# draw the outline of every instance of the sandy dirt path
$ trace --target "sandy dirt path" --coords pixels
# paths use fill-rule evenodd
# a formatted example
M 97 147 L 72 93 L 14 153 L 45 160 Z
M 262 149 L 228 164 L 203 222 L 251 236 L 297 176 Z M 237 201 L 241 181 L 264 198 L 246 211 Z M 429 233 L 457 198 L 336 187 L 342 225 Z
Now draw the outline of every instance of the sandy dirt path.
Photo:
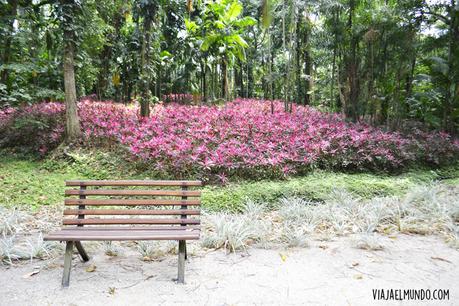
M 117 257 L 107 257 L 100 249 L 89 263 L 84 264 L 75 258 L 71 276 L 70 289 L 60 288 L 62 258 L 48 261 L 37 261 L 10 268 L 0 267 L 0 305 L 214 305 L 459 305 L 459 252 L 447 246 L 440 238 L 432 237 L 398 235 L 396 239 L 382 238 L 386 248 L 381 251 L 368 251 L 352 248 L 350 244 L 350 238 L 340 238 L 330 242 L 313 242 L 310 247 L 302 249 L 278 250 L 250 249 L 248 255 L 239 253 L 227 255 L 221 250 L 210 252 L 202 256 L 192 256 L 186 266 L 186 285 L 175 284 L 172 280 L 176 275 L 176 256 L 168 255 L 164 261 L 142 262 L 136 253 L 130 254 L 124 253 Z M 449 301 L 373 301 L 372 290 L 378 289 L 449 289 Z M 36 275 L 24 277 L 39 266 L 42 270 Z M 92 263 L 98 268 L 93 272 L 85 271 Z

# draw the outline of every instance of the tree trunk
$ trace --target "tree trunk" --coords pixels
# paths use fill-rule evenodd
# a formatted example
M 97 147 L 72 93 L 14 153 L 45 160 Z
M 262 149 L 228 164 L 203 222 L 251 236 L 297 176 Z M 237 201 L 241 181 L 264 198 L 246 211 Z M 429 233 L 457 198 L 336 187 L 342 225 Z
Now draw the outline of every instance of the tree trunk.
M 305 82 L 305 87 L 304 104 L 306 105 L 310 105 L 311 101 L 311 95 L 310 93 L 312 89 L 312 59 L 310 54 L 309 37 L 310 33 L 310 29 L 308 24 L 306 24 L 305 27 L 303 39 L 304 39 L 304 54 L 305 70 L 304 72 L 307 77 L 306 81 Z
M 67 18 L 64 18 L 64 29 L 64 56 L 63 61 L 64 77 L 65 97 L 66 115 L 65 138 L 66 142 L 71 142 L 77 140 L 81 133 L 79 119 L 77 110 L 75 77 L 74 66 L 75 34 L 73 29 L 73 25 L 69 22 Z M 75 13 L 73 1 L 64 1 L 64 10 L 68 16 L 73 16 Z
M 224 58 L 222 60 L 222 91 L 223 97 L 227 102 L 229 99 L 229 90 L 228 77 L 227 64 L 227 60 L 228 59 Z
M 446 99 L 444 108 L 443 121 L 443 128 L 447 131 L 452 133 L 456 132 L 454 126 L 453 116 L 452 115 L 453 111 L 459 109 L 459 71 L 458 73 L 459 65 L 459 12 L 458 3 L 452 0 L 449 9 L 450 18 L 449 23 L 449 35 L 448 58 L 449 73 Z
M 301 100 L 302 102 L 304 96 L 304 92 L 302 84 L 302 69 L 301 56 L 302 50 L 301 46 L 303 46 L 305 42 L 301 40 L 301 32 L 302 28 L 301 23 L 301 12 L 298 12 L 297 16 L 296 37 L 296 53 L 295 51 L 296 57 L 295 56 L 296 62 L 296 95 L 295 99 L 297 103 L 301 103 Z
M 347 98 L 346 116 L 354 121 L 356 121 L 358 117 L 358 101 L 359 95 L 358 72 L 357 55 L 358 39 L 353 32 L 353 18 L 355 7 L 355 0 L 350 0 L 349 3 L 350 8 L 349 13 L 348 30 L 350 34 L 350 48 L 348 56 L 346 71 L 347 73 L 347 79 L 349 91 L 348 100 Z
M 150 65 L 150 55 L 149 57 L 150 42 L 151 34 L 150 36 L 151 20 L 145 19 L 144 21 L 142 45 L 141 48 L 141 65 L 140 80 L 141 84 L 140 88 L 141 92 L 140 111 L 140 117 L 149 117 L 150 113 L 150 108 L 149 106 L 151 94 L 150 93 L 150 77 L 147 69 Z
M 247 65 L 247 98 L 252 98 L 253 96 L 254 81 L 253 70 L 253 63 L 251 59 L 249 59 Z
M 207 58 L 206 60 L 205 56 L 203 60 L 201 60 L 201 70 L 202 88 L 202 101 L 205 103 L 207 103 L 208 98 L 207 97 L 207 80 L 206 82 L 207 74 Z
M 9 0 L 8 3 L 10 10 L 10 18 L 11 18 L 7 24 L 7 32 L 6 37 L 4 43 L 4 51 L 2 59 L 2 65 L 6 65 L 9 63 L 11 54 L 11 47 L 13 36 L 14 26 L 14 22 L 17 16 L 17 12 L 18 0 Z M 6 84 L 8 79 L 9 69 L 3 69 L 1 72 L 0 83 Z

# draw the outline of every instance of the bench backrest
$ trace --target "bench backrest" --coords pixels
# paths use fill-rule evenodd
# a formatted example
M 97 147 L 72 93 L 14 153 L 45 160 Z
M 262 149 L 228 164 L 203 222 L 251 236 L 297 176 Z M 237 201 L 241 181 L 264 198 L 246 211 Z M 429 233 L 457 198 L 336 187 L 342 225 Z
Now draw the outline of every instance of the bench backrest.
M 189 190 L 202 185 L 200 181 L 165 181 L 143 180 L 96 180 L 80 181 L 66 181 L 66 186 L 75 188 L 65 190 L 66 195 L 63 225 L 89 226 L 126 225 L 134 225 L 138 226 L 153 225 L 161 228 L 190 227 L 197 227 L 200 223 L 199 217 L 200 213 L 200 200 L 201 192 L 197 190 Z

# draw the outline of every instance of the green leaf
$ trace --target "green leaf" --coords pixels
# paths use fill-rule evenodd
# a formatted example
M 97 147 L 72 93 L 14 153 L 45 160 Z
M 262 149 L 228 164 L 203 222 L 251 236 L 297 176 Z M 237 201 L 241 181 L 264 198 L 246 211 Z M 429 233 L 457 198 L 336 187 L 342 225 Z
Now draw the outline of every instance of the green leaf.
M 448 77 L 449 68 L 448 64 L 446 60 L 440 57 L 432 56 L 430 59 L 432 63 L 432 68 L 433 70 L 442 74 L 447 77 Z
M 219 29 L 224 29 L 225 27 L 224 23 L 222 21 L 218 20 L 214 22 L 214 26 Z
M 193 33 L 198 29 L 198 27 L 196 23 L 197 22 L 192 21 L 187 18 L 185 18 L 185 26 L 188 32 Z
M 233 21 L 235 19 L 242 13 L 243 7 L 240 3 L 236 1 L 231 4 L 230 7 L 226 13 L 224 17 L 225 20 Z
M 244 48 L 247 48 L 248 47 L 248 43 L 239 35 L 233 35 L 232 37 L 233 41 L 234 41 L 240 46 Z
M 250 26 L 252 26 L 256 24 L 256 20 L 253 18 L 248 16 L 238 20 L 234 21 L 234 23 L 233 24 L 238 27 L 243 28 Z
M 207 51 L 214 43 L 217 39 L 217 36 L 215 35 L 208 35 L 210 36 L 205 37 L 203 42 L 201 46 L 201 50 L 203 51 Z
M 168 58 L 172 57 L 172 54 L 166 50 L 163 50 L 162 52 L 161 50 L 160 57 L 164 59 L 164 58 Z

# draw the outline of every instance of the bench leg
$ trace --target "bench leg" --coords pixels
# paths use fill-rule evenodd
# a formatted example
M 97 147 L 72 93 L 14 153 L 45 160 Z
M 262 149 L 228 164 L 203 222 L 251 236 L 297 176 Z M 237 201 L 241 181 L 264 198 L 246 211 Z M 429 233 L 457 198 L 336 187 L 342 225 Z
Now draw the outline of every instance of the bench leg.
M 64 261 L 64 269 L 62 281 L 62 286 L 65 288 L 69 286 L 69 282 L 70 276 L 72 257 L 74 241 L 67 241 L 66 243 L 66 247 Z
M 184 283 L 184 278 L 185 262 L 186 242 L 185 240 L 179 240 L 178 260 L 178 275 L 177 282 L 180 283 Z
M 187 260 L 187 251 L 186 242 L 183 244 L 185 244 L 184 248 L 185 250 L 184 249 L 185 255 L 185 260 Z
M 86 252 L 82 245 L 83 244 L 79 241 L 77 241 L 76 240 L 75 245 L 83 261 L 85 262 L 89 261 L 89 257 Z

